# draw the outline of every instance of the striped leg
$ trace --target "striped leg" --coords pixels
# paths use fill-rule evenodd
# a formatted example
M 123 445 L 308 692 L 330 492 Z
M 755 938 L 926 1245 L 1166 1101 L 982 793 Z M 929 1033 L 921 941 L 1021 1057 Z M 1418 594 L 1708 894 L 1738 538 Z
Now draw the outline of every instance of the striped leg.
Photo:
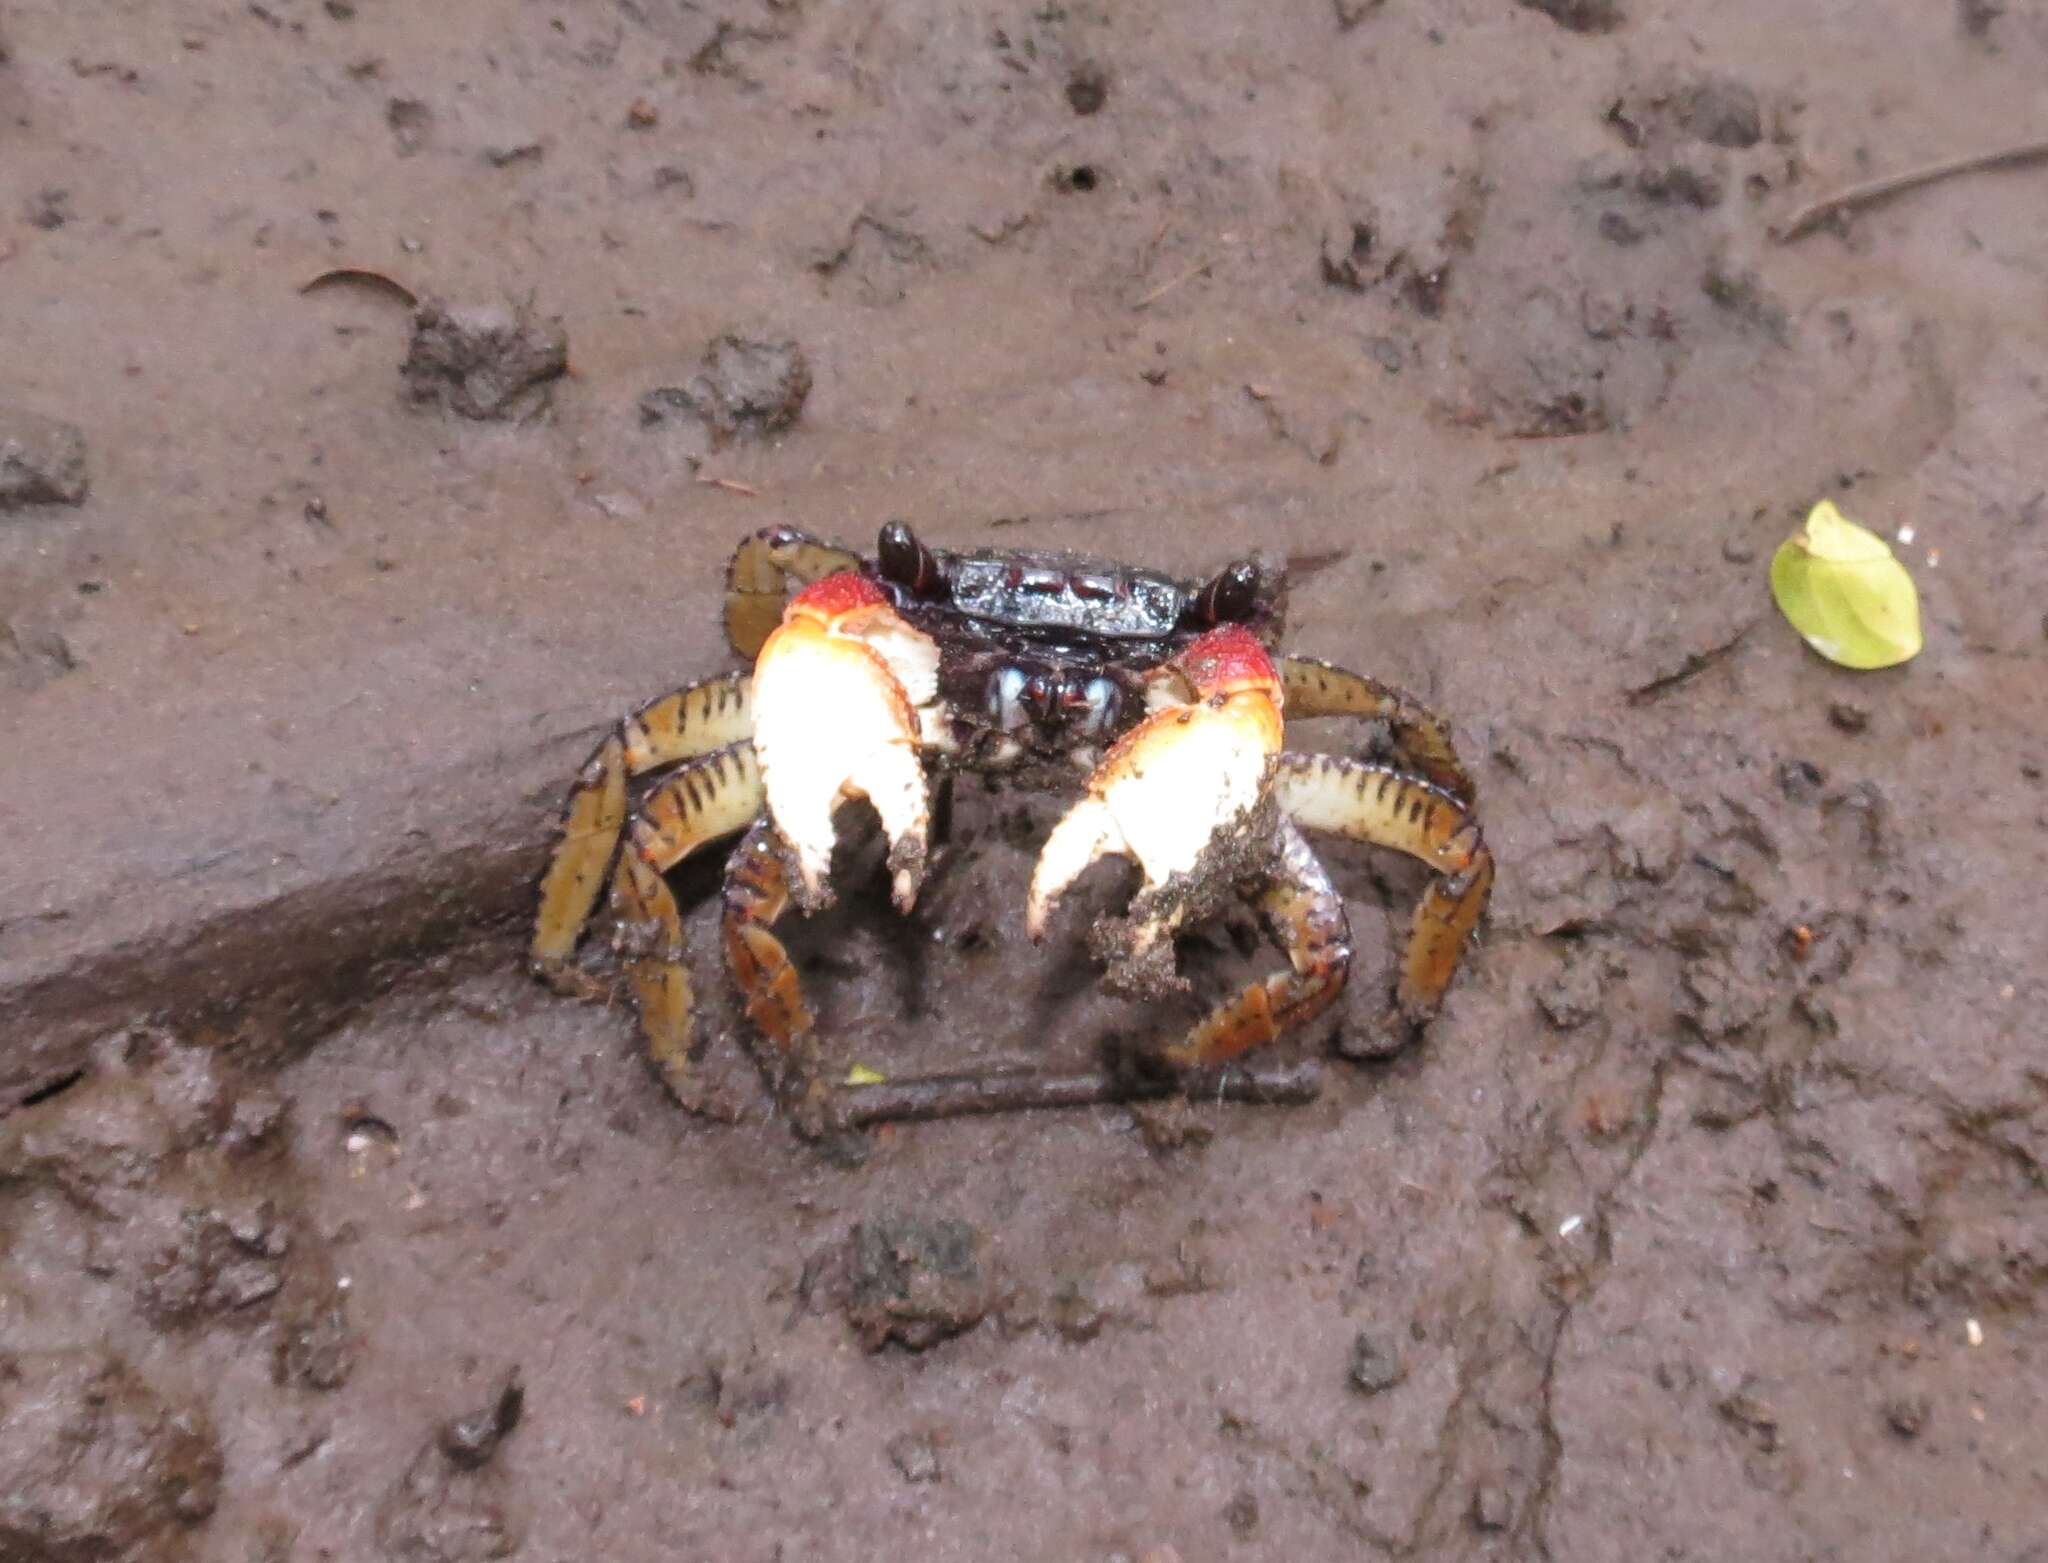
M 751 662 L 782 619 L 790 585 L 807 585 L 839 572 L 860 570 L 863 560 L 856 554 L 824 543 L 793 527 L 779 526 L 760 529 L 742 542 L 729 563 L 724 619 L 728 640 L 735 652 Z
M 1166 1057 L 1185 1068 L 1224 1064 L 1315 1018 L 1339 995 L 1347 976 L 1351 951 L 1343 904 L 1309 846 L 1291 823 L 1280 823 L 1278 858 L 1269 878 L 1254 898 L 1266 926 L 1289 958 L 1290 968 L 1253 984 L 1211 1012 L 1184 1042 L 1169 1050 Z
M 558 841 L 543 879 L 529 962 L 534 973 L 561 991 L 587 994 L 589 985 L 573 965 L 573 956 L 612 868 L 627 812 L 628 780 L 751 737 L 751 675 L 740 673 L 704 681 L 655 700 L 622 721 L 586 762 L 566 801 Z
M 1393 995 L 1394 1005 L 1376 1040 L 1344 1049 L 1367 1055 L 1394 1050 L 1434 1016 L 1456 972 L 1467 941 L 1487 905 L 1494 878 L 1494 863 L 1470 808 L 1457 797 L 1423 779 L 1388 767 L 1337 757 L 1288 753 L 1281 756 L 1275 786 L 1283 811 L 1300 826 L 1398 850 L 1425 862 L 1441 876 L 1429 886 L 1416 912 Z
M 791 906 L 790 874 L 783 849 L 769 820 L 758 820 L 728 864 L 724 893 L 723 942 L 727 967 L 743 999 L 756 1039 L 756 1056 L 772 1094 L 800 1132 L 814 1138 L 833 1127 L 833 1092 L 824 1077 L 814 1019 L 802 993 L 799 977 L 773 925 Z
M 680 912 L 663 874 L 701 846 L 742 830 L 762 813 L 764 791 L 751 743 L 738 742 L 684 765 L 649 795 L 631 821 L 631 846 L 620 855 L 611 898 L 627 975 L 635 994 L 642 1032 L 652 1064 L 676 1098 L 686 1107 L 706 1111 L 709 1106 L 691 1072 L 693 994 L 685 965 Z
M 1387 722 L 1397 762 L 1468 808 L 1476 801 L 1476 787 L 1458 757 L 1448 728 L 1441 719 L 1410 696 L 1366 676 L 1313 659 L 1290 656 L 1282 665 L 1287 720 L 1333 716 L 1350 716 Z

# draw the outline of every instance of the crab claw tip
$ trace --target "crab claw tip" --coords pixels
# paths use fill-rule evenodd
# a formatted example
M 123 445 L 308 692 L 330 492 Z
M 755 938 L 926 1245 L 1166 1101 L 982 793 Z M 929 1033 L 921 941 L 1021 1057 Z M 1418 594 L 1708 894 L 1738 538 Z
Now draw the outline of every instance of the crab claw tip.
M 1129 852 L 1130 848 L 1108 805 L 1092 796 L 1075 804 L 1055 827 L 1042 850 L 1034 871 L 1026 908 L 1026 932 L 1035 943 L 1043 939 L 1052 906 L 1072 883 L 1098 858 L 1110 852 Z
M 917 878 L 909 869 L 898 869 L 892 877 L 892 901 L 899 913 L 908 915 L 914 907 L 919 889 Z

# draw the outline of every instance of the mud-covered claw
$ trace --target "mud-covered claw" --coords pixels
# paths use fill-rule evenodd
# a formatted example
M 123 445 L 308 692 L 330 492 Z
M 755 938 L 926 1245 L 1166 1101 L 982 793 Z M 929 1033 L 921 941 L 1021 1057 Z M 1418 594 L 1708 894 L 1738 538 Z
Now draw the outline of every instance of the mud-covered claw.
M 1126 855 L 1140 865 L 1146 891 L 1159 889 L 1177 876 L 1195 875 L 1205 850 L 1253 815 L 1266 796 L 1273 763 L 1282 746 L 1281 684 L 1264 649 L 1249 631 L 1233 625 L 1202 636 L 1160 671 L 1149 715 L 1114 745 L 1090 776 L 1086 794 L 1057 824 L 1041 853 L 1028 895 L 1027 930 L 1033 939 L 1042 938 L 1052 905 L 1092 862 L 1106 854 Z
M 863 576 L 847 573 L 827 577 L 797 595 L 759 653 L 753 687 L 754 748 L 759 759 L 768 812 L 795 859 L 797 900 L 809 911 L 830 901 L 826 879 L 835 838 L 833 817 L 841 802 L 861 796 L 872 802 L 889 842 L 893 899 L 904 912 L 913 904 L 923 875 L 930 818 L 928 791 L 920 754 L 920 711 L 937 697 L 937 644 L 899 618 L 882 588 Z

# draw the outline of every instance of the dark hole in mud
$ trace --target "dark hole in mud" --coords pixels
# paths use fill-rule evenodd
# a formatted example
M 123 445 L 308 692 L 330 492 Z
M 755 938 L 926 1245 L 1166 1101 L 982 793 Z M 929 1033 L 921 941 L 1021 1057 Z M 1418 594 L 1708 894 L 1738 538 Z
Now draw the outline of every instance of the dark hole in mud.
M 1403 294 L 1410 307 L 1426 318 L 1439 319 L 1443 312 L 1445 293 L 1449 278 L 1449 267 L 1438 267 L 1428 270 L 1411 273 L 1403 284 Z
M 1085 64 L 1076 68 L 1070 77 L 1065 90 L 1067 100 L 1075 115 L 1086 116 L 1097 113 L 1105 104 L 1108 92 L 1107 73 L 1097 66 Z
M 1054 177 L 1056 187 L 1068 193 L 1089 193 L 1097 189 L 1101 176 L 1096 168 L 1088 163 L 1057 171 Z
M 86 1070 L 79 1069 L 57 1077 L 23 1097 L 19 1104 L 22 1108 L 31 1107 L 55 1099 L 71 1089 L 85 1078 Z

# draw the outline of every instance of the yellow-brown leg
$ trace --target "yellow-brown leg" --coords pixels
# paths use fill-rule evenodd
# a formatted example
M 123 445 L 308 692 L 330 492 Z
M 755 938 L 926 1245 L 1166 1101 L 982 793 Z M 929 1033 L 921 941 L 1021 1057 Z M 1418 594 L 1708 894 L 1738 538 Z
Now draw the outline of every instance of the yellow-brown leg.
M 636 998 L 640 1023 L 650 1061 L 680 1103 L 698 1111 L 710 1108 L 691 1072 L 693 994 L 686 970 L 680 914 L 663 874 L 701 846 L 742 830 L 760 815 L 763 805 L 761 780 L 751 744 L 743 741 L 692 761 L 659 784 L 632 818 L 630 846 L 620 856 L 613 883 L 612 901 L 626 973 Z
M 757 822 L 729 861 L 724 892 L 723 939 L 727 968 L 740 993 L 757 1039 L 756 1056 L 772 1094 L 799 1131 L 814 1138 L 833 1127 L 834 1094 L 824 1075 L 814 1021 L 786 947 L 771 929 L 791 904 L 788 866 L 772 825 L 765 818 Z
M 612 868 L 627 813 L 627 780 L 742 741 L 751 735 L 751 674 L 739 673 L 701 682 L 652 701 L 625 719 L 588 759 L 565 803 L 562 828 L 543 881 L 529 961 L 536 974 L 560 990 L 581 993 L 588 988 L 571 961 Z
M 1391 768 L 1337 757 L 1288 753 L 1281 756 L 1274 786 L 1283 811 L 1300 826 L 1399 850 L 1426 863 L 1442 876 L 1431 884 L 1418 906 L 1394 991 L 1394 1006 L 1375 1044 L 1350 1047 L 1347 1051 L 1373 1053 L 1400 1045 L 1435 1014 L 1457 970 L 1466 942 L 1488 904 L 1495 868 L 1475 818 L 1461 799 L 1421 778 Z
M 633 993 L 648 1059 L 673 1095 L 687 1108 L 703 1112 L 708 1106 L 691 1070 L 693 992 L 684 961 L 684 946 L 679 909 L 662 875 L 630 850 L 621 855 L 614 878 L 612 898 L 624 968 Z
M 529 953 L 532 972 L 562 992 L 581 992 L 580 976 L 571 961 L 610 868 L 625 818 L 627 775 L 622 737 L 616 732 L 606 738 L 585 764 L 566 801 L 557 842 L 541 883 L 539 907 Z
M 1268 929 L 1289 958 L 1290 967 L 1248 987 L 1212 1011 L 1184 1042 L 1167 1051 L 1169 1060 L 1186 1068 L 1224 1064 L 1312 1020 L 1336 998 L 1345 983 L 1351 955 L 1348 926 L 1342 901 L 1299 831 L 1284 821 L 1280 824 L 1278 861 L 1254 900 Z
M 1476 800 L 1476 786 L 1459 759 L 1447 725 L 1413 697 L 1369 677 L 1313 659 L 1290 656 L 1282 665 L 1287 720 L 1346 715 L 1387 722 L 1398 765 L 1413 772 L 1470 809 Z
M 834 573 L 859 569 L 863 561 L 858 554 L 826 544 L 794 527 L 780 526 L 761 529 L 741 542 L 728 567 L 725 624 L 728 640 L 735 652 L 751 662 L 781 620 L 791 585 L 805 586 Z
M 752 673 L 736 673 L 698 682 L 648 703 L 620 724 L 628 772 L 635 776 L 711 752 L 752 737 Z

